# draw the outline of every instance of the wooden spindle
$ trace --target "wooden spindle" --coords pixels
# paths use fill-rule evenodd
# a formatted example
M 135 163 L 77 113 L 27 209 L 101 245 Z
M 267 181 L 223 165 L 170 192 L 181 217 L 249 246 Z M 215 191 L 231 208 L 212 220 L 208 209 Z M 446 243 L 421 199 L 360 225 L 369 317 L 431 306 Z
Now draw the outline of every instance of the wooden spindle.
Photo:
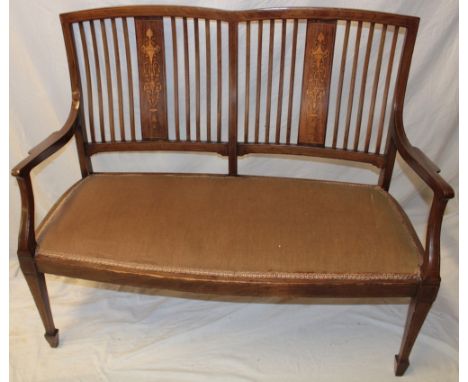
M 380 41 L 378 54 L 373 83 L 370 109 L 366 134 L 365 147 L 364 151 L 367 153 L 369 150 L 370 143 L 374 116 L 378 87 L 380 77 L 380 73 L 383 54 L 383 50 L 385 42 L 387 26 L 386 23 L 383 27 L 381 36 Z
M 280 75 L 279 82 L 278 99 L 277 108 L 276 127 L 276 131 L 275 144 L 279 144 L 280 139 L 280 135 L 282 112 L 283 91 L 284 83 L 283 85 L 284 73 L 285 50 L 286 30 L 286 19 L 283 19 L 282 22 L 281 48 L 280 59 Z
M 120 52 L 118 42 L 118 38 L 116 24 L 116 20 L 112 18 L 112 29 L 114 48 L 115 55 L 116 61 L 116 71 L 118 94 L 119 116 L 119 125 L 120 129 L 121 141 L 125 141 L 124 117 L 123 112 L 123 101 L 122 82 L 121 71 Z
M 132 141 L 136 141 L 136 133 L 134 112 L 134 108 L 133 85 L 133 77 L 131 59 L 130 43 L 129 39 L 127 18 L 123 18 L 123 25 L 125 46 L 128 81 L 129 99 L 130 128 L 131 132 L 131 137 Z
M 367 42 L 366 51 L 361 80 L 360 96 L 357 116 L 356 125 L 354 144 L 354 150 L 358 149 L 361 128 L 365 91 L 367 80 L 367 76 L 371 50 L 373 38 L 374 28 L 374 23 L 371 23 Z
M 84 150 L 84 145 L 89 142 L 88 135 L 86 128 L 86 123 L 84 102 L 85 96 L 84 92 L 85 82 L 85 75 L 79 65 L 77 60 L 76 80 L 79 84 L 81 90 L 80 99 L 81 106 L 79 116 L 79 122 L 76 127 L 75 133 L 75 137 L 77 141 L 77 148 L 79 157 L 80 165 L 80 169 L 82 173 L 83 177 L 89 175 L 90 171 L 88 171 L 90 164 L 89 158 L 84 160 L 83 156 L 86 156 Z M 70 27 L 70 33 L 69 37 L 63 36 L 67 40 L 69 38 L 74 47 L 76 58 L 79 58 L 78 54 L 79 46 L 77 37 L 77 33 L 73 31 L 73 27 Z
M 288 113 L 287 127 L 286 140 L 287 144 L 290 144 L 291 133 L 292 115 L 293 104 L 295 71 L 296 59 L 297 39 L 298 23 L 298 19 L 294 19 L 292 39 L 291 65 L 290 79 L 289 88 Z
M 346 25 L 343 46 L 341 61 L 340 70 L 339 81 L 338 85 L 336 102 L 335 117 L 333 138 L 332 145 L 333 148 L 336 148 L 337 144 L 338 132 L 340 115 L 342 95 L 343 87 L 344 75 L 346 63 L 347 51 L 349 39 L 350 25 L 350 21 L 346 21 Z
M 348 143 L 350 126 L 354 95 L 356 75 L 358 60 L 360 43 L 362 28 L 362 23 L 363 22 L 359 21 L 357 30 L 355 47 L 353 61 L 351 82 L 350 85 L 348 101 L 348 107 L 347 112 L 345 133 L 344 140 L 344 144 L 343 146 L 346 150 L 348 147 Z
M 200 98 L 201 94 L 200 87 L 200 64 L 199 41 L 199 22 L 198 18 L 195 18 L 194 21 L 195 58 L 195 78 L 196 100 L 195 98 L 196 104 L 196 141 L 199 142 L 200 140 Z
M 178 66 L 178 54 L 177 49 L 178 45 L 177 40 L 176 25 L 176 21 L 175 17 L 171 17 L 171 26 L 173 47 L 173 71 L 174 93 L 174 103 L 175 123 L 175 127 L 176 141 L 180 141 L 180 132 L 179 109 L 179 104 L 178 83 L 178 75 L 179 71 Z
M 399 31 L 399 27 L 397 26 L 394 31 L 390 53 L 389 58 L 386 77 L 385 85 L 383 94 L 383 98 L 381 108 L 377 139 L 376 146 L 376 154 L 380 154 L 380 150 L 382 141 L 383 132 L 386 109 L 390 84 L 396 47 L 398 36 Z
M 184 63 L 185 85 L 185 104 L 186 126 L 186 140 L 191 142 L 190 127 L 190 91 L 189 80 L 190 82 L 189 75 L 189 59 L 188 36 L 188 32 L 187 19 L 185 16 L 183 19 L 184 45 Z
M 104 127 L 103 110 L 103 99 L 102 88 L 100 67 L 99 56 L 96 39 L 95 25 L 93 21 L 90 22 L 91 28 L 92 42 L 93 48 L 95 65 L 96 73 L 96 78 L 98 95 L 99 113 L 100 130 L 101 136 L 101 142 L 106 142 L 105 135 Z
M 206 88 L 207 96 L 207 141 L 211 143 L 211 44 L 210 25 L 210 21 L 207 19 L 205 19 L 205 35 L 206 39 L 205 43 L 206 49 L 206 70 L 207 90 Z
M 275 21 L 270 19 L 269 51 L 268 71 L 267 86 L 266 110 L 265 125 L 265 143 L 269 143 L 270 129 L 271 104 L 272 80 L 273 53 L 274 45 L 274 39 Z
M 250 44 L 251 36 L 250 21 L 246 21 L 246 66 L 245 71 L 246 75 L 245 92 L 245 105 L 244 138 L 244 143 L 248 143 L 249 122 L 250 90 Z
M 111 140 L 111 142 L 115 142 L 115 133 L 114 118 L 113 101 L 112 84 L 112 80 L 110 68 L 110 60 L 108 44 L 106 27 L 105 26 L 105 22 L 102 18 L 100 21 L 101 29 L 101 35 L 103 43 L 105 61 L 107 86 L 108 100 L 109 125 Z
M 256 109 L 255 132 L 255 143 L 258 143 L 259 139 L 259 129 L 260 107 L 261 81 L 261 77 L 262 55 L 262 49 L 263 27 L 263 20 L 260 20 L 258 27 L 258 39 L 257 62 L 257 69 L 256 82 L 257 80 L 256 89 Z
M 221 126 L 222 104 L 222 52 L 221 45 L 222 47 L 221 34 L 221 21 L 218 20 L 217 23 L 217 142 L 221 142 Z
M 238 24 L 235 22 L 229 22 L 229 45 L 230 49 L 229 60 L 229 149 L 229 175 L 233 176 L 237 175 L 237 122 L 238 112 L 237 108 L 238 102 L 238 88 L 237 90 L 238 83 L 237 79 L 238 75 L 238 71 L 237 54 L 233 54 L 233 52 L 238 52 Z
M 87 88 L 88 104 L 88 111 L 90 128 L 91 142 L 96 143 L 95 132 L 93 106 L 93 94 L 91 80 L 90 67 L 88 51 L 88 47 L 84 30 L 83 23 L 79 23 L 80 35 L 83 51 L 83 56 L 85 65 L 86 79 Z

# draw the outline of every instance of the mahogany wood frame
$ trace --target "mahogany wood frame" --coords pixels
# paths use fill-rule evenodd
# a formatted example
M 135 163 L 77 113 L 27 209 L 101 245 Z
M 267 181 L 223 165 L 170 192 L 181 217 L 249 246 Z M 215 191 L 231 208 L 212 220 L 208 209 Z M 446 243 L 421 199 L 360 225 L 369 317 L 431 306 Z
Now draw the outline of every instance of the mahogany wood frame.
M 62 128 L 50 136 L 29 152 L 29 156 L 12 169 L 12 175 L 17 179 L 21 194 L 21 222 L 18 243 L 18 256 L 20 265 L 33 296 L 46 330 L 45 337 L 52 347 L 58 346 L 58 332 L 53 321 L 46 287 L 44 274 L 48 273 L 115 283 L 209 293 L 258 296 L 263 295 L 353 297 L 398 297 L 403 296 L 412 297 L 400 352 L 395 357 L 395 375 L 403 375 L 409 364 L 408 357 L 425 318 L 437 294 L 440 283 L 440 233 L 444 211 L 448 200 L 455 195 L 450 185 L 438 174 L 439 170 L 423 152 L 410 144 L 406 135 L 403 122 L 403 106 L 410 65 L 419 22 L 419 18 L 370 11 L 318 8 L 289 8 L 265 9 L 235 12 L 191 7 L 153 6 L 129 6 L 127 7 L 105 8 L 62 14 L 61 19 L 70 71 L 72 102 L 69 116 Z M 121 273 L 98 266 L 92 270 L 81 268 L 80 264 L 64 267 L 57 261 L 38 264 L 35 260 L 36 242 L 34 225 L 34 199 L 30 171 L 66 144 L 72 137 L 76 138 L 80 167 L 83 178 L 93 173 L 91 156 L 99 152 L 116 151 L 156 150 L 197 151 L 213 152 L 229 157 L 229 176 L 237 176 L 237 156 L 255 153 L 304 155 L 364 162 L 380 168 L 379 185 L 388 192 L 397 151 L 434 193 L 427 226 L 427 234 L 420 280 L 383 282 L 369 281 L 328 281 L 286 282 L 279 280 L 260 280 L 245 282 L 209 278 L 203 279 L 193 279 L 184 275 L 150 276 L 137 273 Z M 383 154 L 374 154 L 343 149 L 279 144 L 277 138 L 275 144 L 239 143 L 237 139 L 237 61 L 237 26 L 239 22 L 254 20 L 281 19 L 341 20 L 390 24 L 407 29 L 397 80 L 388 140 Z M 174 142 L 162 140 L 139 142 L 87 143 L 85 139 L 78 67 L 75 56 L 71 26 L 72 22 L 129 16 L 136 17 L 160 16 L 209 19 L 227 22 L 229 26 L 229 137 L 228 143 Z

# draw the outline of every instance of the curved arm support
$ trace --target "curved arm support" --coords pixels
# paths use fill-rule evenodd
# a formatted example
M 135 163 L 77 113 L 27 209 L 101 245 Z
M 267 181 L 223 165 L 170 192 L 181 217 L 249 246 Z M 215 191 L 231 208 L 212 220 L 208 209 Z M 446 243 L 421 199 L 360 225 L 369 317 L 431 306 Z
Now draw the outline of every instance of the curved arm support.
M 72 102 L 69 115 L 63 127 L 58 131 L 52 134 L 42 142 L 32 149 L 27 157 L 12 169 L 12 175 L 16 177 L 20 189 L 21 199 L 21 219 L 20 230 L 18 240 L 18 255 L 22 269 L 27 272 L 27 267 L 34 266 L 30 261 L 31 257 L 34 253 L 36 245 L 34 223 L 34 198 L 30 174 L 31 170 L 36 166 L 61 148 L 72 138 L 79 119 L 80 96 L 79 92 L 73 92 Z
M 424 260 L 421 271 L 423 280 L 440 281 L 440 237 L 443 218 L 444 213 L 448 199 L 445 199 L 434 197 L 432 203 L 428 221 L 426 237 L 426 242 Z
M 424 260 L 421 270 L 422 280 L 440 282 L 440 239 L 441 227 L 444 213 L 448 200 L 454 197 L 454 189 L 438 174 L 440 170 L 422 151 L 410 144 L 405 132 L 401 112 L 395 111 L 394 117 L 395 121 L 393 132 L 394 140 L 398 151 L 402 157 L 406 162 L 434 192 L 433 199 L 427 224 L 426 241 Z
M 411 145 L 405 133 L 401 112 L 396 111 L 394 117 L 394 130 L 393 128 L 394 139 L 398 151 L 402 157 L 408 164 L 434 192 L 435 196 L 446 199 L 450 199 L 454 197 L 454 189 L 438 174 L 440 170 L 421 150 Z
M 75 127 L 79 120 L 80 94 L 77 90 L 72 93 L 72 102 L 68 118 L 62 128 L 52 134 L 28 152 L 29 155 L 16 166 L 12 170 L 12 175 L 16 177 L 23 177 L 28 176 L 31 170 L 40 163 L 64 146 L 72 137 L 74 133 Z

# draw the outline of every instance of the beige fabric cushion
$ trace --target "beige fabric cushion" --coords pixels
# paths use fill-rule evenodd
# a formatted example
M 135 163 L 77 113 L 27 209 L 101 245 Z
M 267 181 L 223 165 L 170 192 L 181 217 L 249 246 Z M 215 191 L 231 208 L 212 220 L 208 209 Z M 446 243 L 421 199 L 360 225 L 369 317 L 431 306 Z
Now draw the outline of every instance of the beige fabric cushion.
M 43 257 L 82 262 L 88 264 L 103 264 L 111 267 L 163 272 L 185 273 L 195 275 L 249 278 L 320 279 L 418 279 L 421 249 L 407 218 L 390 196 L 378 187 L 331 182 L 279 178 L 144 174 L 100 174 L 86 178 L 71 190 L 51 211 L 38 233 L 38 261 Z

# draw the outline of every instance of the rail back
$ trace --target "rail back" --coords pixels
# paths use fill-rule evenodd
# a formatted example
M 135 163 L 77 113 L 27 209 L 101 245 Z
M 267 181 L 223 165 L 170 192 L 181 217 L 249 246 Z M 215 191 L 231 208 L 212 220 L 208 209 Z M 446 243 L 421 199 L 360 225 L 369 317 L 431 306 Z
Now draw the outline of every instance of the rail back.
M 213 152 L 229 156 L 229 174 L 237 174 L 237 156 L 253 153 L 267 153 L 309 155 L 360 161 L 384 168 L 387 158 L 387 139 L 391 126 L 392 111 L 402 112 L 405 90 L 419 19 L 414 17 L 356 10 L 300 8 L 230 11 L 189 7 L 153 6 L 131 6 L 80 11 L 61 15 L 70 69 L 72 88 L 79 89 L 82 96 L 81 130 L 85 154 L 89 156 L 103 151 L 138 150 L 191 150 Z

